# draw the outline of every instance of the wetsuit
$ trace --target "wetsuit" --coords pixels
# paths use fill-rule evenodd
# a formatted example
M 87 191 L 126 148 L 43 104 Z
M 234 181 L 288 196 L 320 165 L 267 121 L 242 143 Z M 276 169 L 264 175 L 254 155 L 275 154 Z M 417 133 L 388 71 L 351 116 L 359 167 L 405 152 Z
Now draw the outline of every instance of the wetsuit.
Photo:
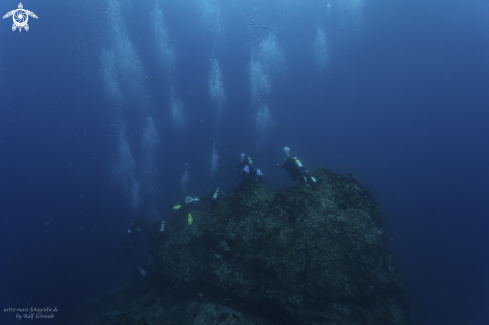
M 127 258 L 130 254 L 132 249 L 136 246 L 137 240 L 139 233 L 143 231 L 143 227 L 144 223 L 142 218 L 138 218 L 132 222 L 128 230 L 129 236 L 129 237 L 124 246 L 124 252 L 122 256 L 123 259 Z
M 247 174 L 244 170 L 247 165 L 249 170 L 249 172 L 248 173 L 253 176 L 257 174 L 257 171 L 254 169 L 252 159 L 251 161 L 251 157 L 247 157 L 249 158 L 245 158 L 237 167 L 239 176 L 242 176 Z
M 298 180 L 302 182 L 312 182 L 311 178 L 308 172 L 302 165 L 300 168 L 296 162 L 297 158 L 296 157 L 292 158 L 288 157 L 290 158 L 287 158 L 282 166 L 279 165 L 278 167 L 283 168 L 285 168 L 288 173 L 289 171 L 292 181 L 296 181 Z
M 221 191 L 218 187 L 211 197 L 202 197 L 198 199 L 201 201 L 207 201 L 211 203 L 210 209 L 214 209 L 221 202 L 220 200 L 223 194 L 222 189 Z M 216 192 L 217 192 L 217 196 L 215 197 L 214 197 Z

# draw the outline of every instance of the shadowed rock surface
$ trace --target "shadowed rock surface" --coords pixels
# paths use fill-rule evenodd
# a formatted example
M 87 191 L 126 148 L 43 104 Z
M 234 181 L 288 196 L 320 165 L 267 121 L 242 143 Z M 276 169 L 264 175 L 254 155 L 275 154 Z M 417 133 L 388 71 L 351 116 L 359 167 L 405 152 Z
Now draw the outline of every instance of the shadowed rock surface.
M 163 237 L 153 238 L 153 243 L 156 247 L 155 259 L 160 291 L 146 294 L 126 305 L 125 312 L 132 309 L 132 324 L 341 324 L 413 324 L 400 274 L 388 245 L 389 238 L 384 232 L 380 209 L 373 195 L 349 174 L 339 175 L 330 170 L 321 168 L 312 175 L 318 180 L 314 188 L 302 183 L 295 187 L 272 191 L 264 185 L 259 177 L 246 177 L 236 190 L 226 194 L 217 208 L 210 210 L 191 210 L 187 206 L 168 225 Z M 191 211 L 194 221 L 193 225 L 188 225 L 186 214 Z M 140 307 L 149 295 L 154 297 L 146 307 Z M 104 324 L 116 324 L 105 317 Z M 118 324 L 123 324 L 119 314 Z

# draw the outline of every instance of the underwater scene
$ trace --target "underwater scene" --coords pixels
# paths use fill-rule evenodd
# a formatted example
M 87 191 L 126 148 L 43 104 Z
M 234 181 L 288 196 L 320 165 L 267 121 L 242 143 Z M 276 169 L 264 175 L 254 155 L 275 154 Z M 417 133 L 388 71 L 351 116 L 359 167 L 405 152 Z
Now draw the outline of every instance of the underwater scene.
M 489 2 L 480 0 L 385 1 L 375 0 L 135 0 L 17 1 L 3 0 L 0 35 L 0 324 L 120 325 L 124 324 L 303 325 L 489 325 L 489 86 Z

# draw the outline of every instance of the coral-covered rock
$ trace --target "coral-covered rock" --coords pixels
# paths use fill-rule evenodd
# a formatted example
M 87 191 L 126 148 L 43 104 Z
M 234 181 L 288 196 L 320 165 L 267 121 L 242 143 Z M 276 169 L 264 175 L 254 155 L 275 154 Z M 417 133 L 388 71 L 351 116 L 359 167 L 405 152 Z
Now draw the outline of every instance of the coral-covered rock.
M 245 178 L 237 190 L 227 193 L 216 209 L 192 211 L 194 222 L 190 227 L 184 214 L 169 222 L 163 241 L 158 245 L 155 259 L 161 276 L 172 281 L 188 297 L 204 296 L 207 303 L 234 302 L 233 308 L 245 315 L 258 317 L 282 324 L 412 324 L 408 309 L 406 292 L 402 284 L 401 277 L 388 244 L 379 207 L 373 195 L 349 174 L 340 175 L 322 168 L 313 173 L 318 183 L 309 185 L 302 183 L 295 187 L 273 191 L 266 187 L 257 176 Z

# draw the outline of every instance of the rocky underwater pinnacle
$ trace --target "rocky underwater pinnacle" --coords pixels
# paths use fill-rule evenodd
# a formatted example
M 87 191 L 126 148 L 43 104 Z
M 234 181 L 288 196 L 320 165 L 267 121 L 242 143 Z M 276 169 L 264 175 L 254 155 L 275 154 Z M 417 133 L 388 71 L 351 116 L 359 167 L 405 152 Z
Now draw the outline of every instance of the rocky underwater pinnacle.
M 385 234 L 380 209 L 373 195 L 349 174 L 338 174 L 328 169 L 321 168 L 312 174 L 318 182 L 313 186 L 303 183 L 291 188 L 271 190 L 262 183 L 259 177 L 246 177 L 237 189 L 224 195 L 219 206 L 214 209 L 192 211 L 193 225 L 188 224 L 186 215 L 179 215 L 169 222 L 164 236 L 158 244 L 154 257 L 160 278 L 168 279 L 177 289 L 183 307 L 194 310 L 182 316 L 182 324 L 376 324 L 413 324 L 406 294 L 394 257 L 388 246 L 389 237 Z

